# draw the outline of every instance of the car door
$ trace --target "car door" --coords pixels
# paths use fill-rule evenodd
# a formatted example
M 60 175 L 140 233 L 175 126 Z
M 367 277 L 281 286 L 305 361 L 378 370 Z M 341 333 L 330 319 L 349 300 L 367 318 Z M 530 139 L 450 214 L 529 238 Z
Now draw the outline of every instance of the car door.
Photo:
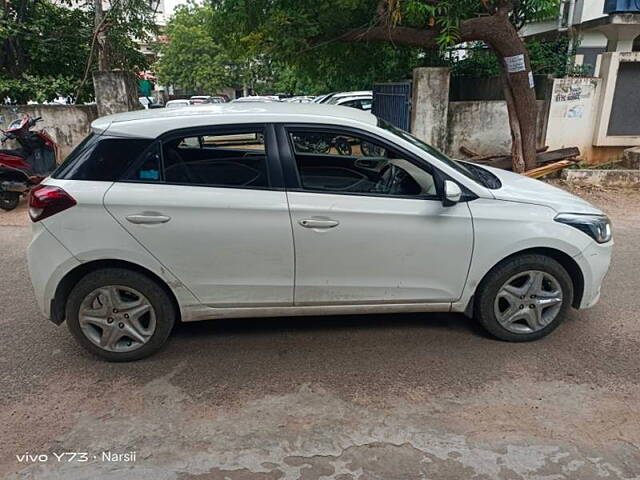
M 438 197 L 433 168 L 392 145 L 361 132 L 349 129 L 303 125 L 279 126 L 279 143 L 288 186 L 288 200 L 291 213 L 296 259 L 295 305 L 445 303 L 458 299 L 463 291 L 471 258 L 473 242 L 472 221 L 468 205 L 464 202 L 445 208 Z
M 115 183 L 105 195 L 104 205 L 116 220 L 205 304 L 218 307 L 233 307 L 291 305 L 293 301 L 294 254 L 290 218 L 279 165 L 274 163 L 273 126 L 258 125 L 251 127 L 223 127 L 182 131 L 165 135 L 134 164 L 123 180 Z

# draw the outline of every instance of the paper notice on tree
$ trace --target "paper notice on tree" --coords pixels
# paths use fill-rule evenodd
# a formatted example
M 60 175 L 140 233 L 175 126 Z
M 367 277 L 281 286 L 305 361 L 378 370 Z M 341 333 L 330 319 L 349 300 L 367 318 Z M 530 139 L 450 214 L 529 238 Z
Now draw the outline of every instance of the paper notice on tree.
M 507 67 L 507 71 L 510 73 L 516 73 L 525 71 L 526 67 L 524 55 L 520 54 L 515 56 L 508 57 L 504 57 L 505 63 Z
M 531 89 L 535 88 L 535 83 L 533 74 L 530 70 L 528 73 L 529 83 L 529 85 Z

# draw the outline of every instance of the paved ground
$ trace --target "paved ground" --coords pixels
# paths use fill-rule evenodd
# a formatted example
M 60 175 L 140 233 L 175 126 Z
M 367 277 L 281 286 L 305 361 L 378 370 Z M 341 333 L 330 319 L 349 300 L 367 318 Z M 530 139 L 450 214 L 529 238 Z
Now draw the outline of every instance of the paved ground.
M 491 340 L 471 321 L 457 315 L 410 315 L 250 320 L 193 324 L 179 327 L 166 349 L 148 360 L 126 365 L 106 364 L 87 355 L 73 342 L 66 329 L 44 321 L 37 312 L 27 277 L 24 252 L 29 237 L 24 208 L 15 214 L 0 214 L 2 248 L 0 366 L 0 478 L 30 479 L 238 480 L 243 479 L 521 479 L 640 479 L 640 192 L 592 192 L 584 195 L 607 210 L 614 220 L 617 245 L 613 266 L 599 305 L 578 315 L 575 311 L 553 336 L 533 344 L 510 344 Z M 136 452 L 135 461 L 108 462 L 101 452 Z M 58 462 L 53 453 L 88 452 L 88 463 L 65 456 Z M 43 463 L 23 460 L 23 454 L 50 455 Z

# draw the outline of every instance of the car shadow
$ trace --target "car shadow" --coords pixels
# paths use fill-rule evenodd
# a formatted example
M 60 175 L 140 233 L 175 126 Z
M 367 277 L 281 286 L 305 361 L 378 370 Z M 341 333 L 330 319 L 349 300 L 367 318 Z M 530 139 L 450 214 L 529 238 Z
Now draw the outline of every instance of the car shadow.
M 408 313 L 406 314 L 369 314 L 347 315 L 250 318 L 216 319 L 216 320 L 178 323 L 171 334 L 175 338 L 187 338 L 211 335 L 264 334 L 274 334 L 286 332 L 324 332 L 339 331 L 410 329 L 433 330 L 459 332 L 467 332 L 474 336 L 489 338 L 489 336 L 476 320 L 469 318 L 462 314 L 454 313 Z

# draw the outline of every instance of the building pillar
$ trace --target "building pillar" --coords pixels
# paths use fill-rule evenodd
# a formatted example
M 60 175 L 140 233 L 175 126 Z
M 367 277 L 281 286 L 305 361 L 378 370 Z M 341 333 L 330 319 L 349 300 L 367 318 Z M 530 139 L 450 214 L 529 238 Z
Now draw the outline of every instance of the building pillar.
M 413 73 L 412 100 L 412 134 L 441 151 L 446 149 L 448 130 L 447 126 L 448 116 L 450 78 L 450 69 L 445 67 L 415 68 Z

